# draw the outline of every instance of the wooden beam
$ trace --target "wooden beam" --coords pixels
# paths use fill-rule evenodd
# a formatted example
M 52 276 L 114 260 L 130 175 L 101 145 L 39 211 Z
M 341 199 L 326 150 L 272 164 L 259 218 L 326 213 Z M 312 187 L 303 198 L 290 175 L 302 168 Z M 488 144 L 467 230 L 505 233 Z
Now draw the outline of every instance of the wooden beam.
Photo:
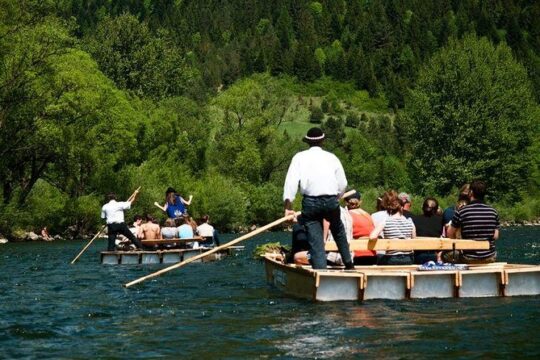
M 429 238 L 425 238 L 403 239 L 379 239 L 375 240 L 363 239 L 354 240 L 349 243 L 350 250 L 378 250 L 380 251 L 393 250 L 452 250 L 454 243 L 456 250 L 489 250 L 489 241 L 482 241 L 455 239 Z M 325 243 L 325 251 L 338 251 L 336 243 L 332 241 Z

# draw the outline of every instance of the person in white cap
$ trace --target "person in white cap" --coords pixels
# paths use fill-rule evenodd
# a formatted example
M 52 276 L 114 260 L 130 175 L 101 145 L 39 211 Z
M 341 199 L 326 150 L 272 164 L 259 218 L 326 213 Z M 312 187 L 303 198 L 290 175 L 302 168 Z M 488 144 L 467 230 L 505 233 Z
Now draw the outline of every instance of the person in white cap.
M 309 149 L 298 153 L 294 156 L 289 167 L 284 186 L 284 192 L 283 197 L 286 216 L 294 214 L 292 203 L 300 185 L 300 191 L 303 196 L 302 203 L 302 225 L 305 227 L 310 248 L 309 252 L 311 265 L 315 269 L 326 269 L 327 263 L 323 237 L 323 220 L 327 220 L 330 224 L 330 230 L 337 245 L 346 269 L 354 269 L 344 227 L 340 218 L 340 209 L 338 200 L 345 190 L 347 185 L 346 177 L 340 160 L 333 154 L 322 149 L 321 144 L 326 136 L 320 128 L 314 127 L 309 130 L 303 139 L 310 147 Z

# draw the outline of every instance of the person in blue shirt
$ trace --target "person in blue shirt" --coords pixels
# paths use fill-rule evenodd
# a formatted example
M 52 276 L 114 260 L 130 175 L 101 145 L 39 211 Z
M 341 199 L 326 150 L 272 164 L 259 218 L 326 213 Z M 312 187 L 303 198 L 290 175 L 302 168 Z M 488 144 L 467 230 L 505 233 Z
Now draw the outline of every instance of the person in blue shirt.
M 442 215 L 442 223 L 445 236 L 448 231 L 450 226 L 451 221 L 456 211 L 461 207 L 469 203 L 469 191 L 470 187 L 469 183 L 465 183 L 460 189 L 457 202 L 456 204 L 445 209 Z
M 158 207 L 168 214 L 168 218 L 175 219 L 187 214 L 187 210 L 186 206 L 189 206 L 191 203 L 194 196 L 190 195 L 187 201 L 178 194 L 174 188 L 170 187 L 167 190 L 165 196 L 166 202 L 162 207 L 157 201 L 153 204 Z

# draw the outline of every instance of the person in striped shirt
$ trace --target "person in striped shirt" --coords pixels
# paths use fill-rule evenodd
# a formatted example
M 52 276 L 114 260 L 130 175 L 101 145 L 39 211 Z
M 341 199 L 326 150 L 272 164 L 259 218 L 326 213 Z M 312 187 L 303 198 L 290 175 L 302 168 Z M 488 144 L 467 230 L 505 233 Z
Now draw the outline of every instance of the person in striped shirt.
M 472 264 L 490 263 L 495 261 L 497 254 L 495 245 L 495 241 L 499 238 L 499 230 L 500 226 L 498 213 L 494 208 L 484 203 L 486 188 L 486 183 L 481 180 L 475 180 L 470 185 L 469 193 L 470 203 L 455 212 L 448 230 L 448 237 L 455 238 L 457 230 L 461 228 L 461 236 L 463 239 L 478 240 L 488 240 L 490 244 L 489 250 L 466 250 L 457 252 L 455 258 L 452 252 L 447 252 L 443 254 L 443 260 Z
M 385 239 L 411 239 L 416 237 L 416 231 L 415 226 L 411 218 L 406 218 L 403 214 L 402 204 L 395 190 L 390 190 L 385 193 L 382 199 L 382 204 L 389 216 L 382 222 L 376 226 L 369 236 L 371 240 L 377 239 L 381 233 Z M 413 264 L 414 259 L 413 255 L 413 251 L 397 251 L 386 251 L 386 254 L 381 257 L 378 262 L 379 265 L 408 265 Z

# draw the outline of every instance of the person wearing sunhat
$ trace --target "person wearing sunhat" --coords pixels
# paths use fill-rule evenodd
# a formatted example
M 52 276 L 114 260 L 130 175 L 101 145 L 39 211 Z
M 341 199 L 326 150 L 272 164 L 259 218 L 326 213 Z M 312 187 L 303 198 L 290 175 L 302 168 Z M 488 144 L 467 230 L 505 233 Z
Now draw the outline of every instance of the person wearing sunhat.
M 319 127 L 310 128 L 302 140 L 309 145 L 309 149 L 298 153 L 293 157 L 285 180 L 283 197 L 286 216 L 293 215 L 292 204 L 300 185 L 300 192 L 303 196 L 302 203 L 302 223 L 306 230 L 310 248 L 309 252 L 310 260 L 313 269 L 326 269 L 327 263 L 323 235 L 323 220 L 327 220 L 330 224 L 330 229 L 346 269 L 354 269 L 344 227 L 340 218 L 339 198 L 345 191 L 347 184 L 347 180 L 340 160 L 333 154 L 321 148 L 325 135 Z
M 190 195 L 187 201 L 178 194 L 174 188 L 170 187 L 166 190 L 165 197 L 166 203 L 162 207 L 159 203 L 155 202 L 154 205 L 158 207 L 168 214 L 168 218 L 175 219 L 181 217 L 187 214 L 186 206 L 190 205 L 193 197 L 194 196 Z

